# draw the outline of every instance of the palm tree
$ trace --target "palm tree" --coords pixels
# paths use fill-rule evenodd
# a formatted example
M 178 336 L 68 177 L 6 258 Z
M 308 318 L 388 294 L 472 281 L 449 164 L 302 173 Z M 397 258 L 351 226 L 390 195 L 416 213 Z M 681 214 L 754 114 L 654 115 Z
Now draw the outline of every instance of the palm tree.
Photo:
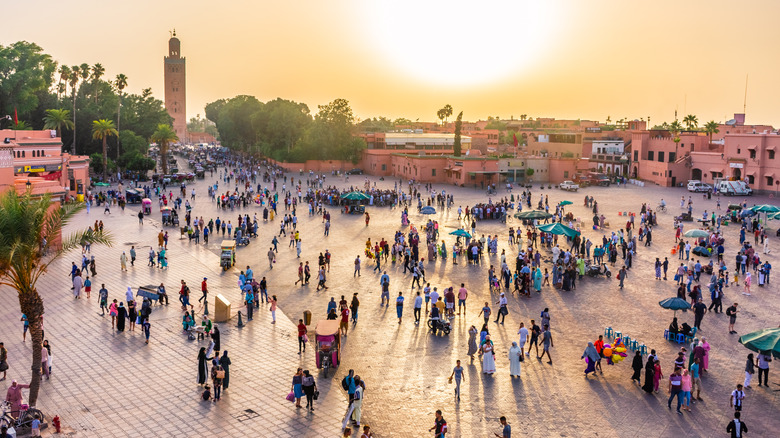
M 678 120 L 676 120 L 669 125 L 669 131 L 675 144 L 675 160 L 677 157 L 678 147 L 681 140 L 679 135 L 682 130 L 682 126 Z
M 714 120 L 708 122 L 704 125 L 704 129 L 705 131 L 709 136 L 709 142 L 712 143 L 712 135 L 719 132 L 718 125 Z
M 44 122 L 45 122 L 44 129 L 56 129 L 58 135 L 62 138 L 61 130 L 63 126 L 69 129 L 73 129 L 74 123 L 70 119 L 70 111 L 65 109 L 50 109 L 45 111 Z
M 103 181 L 107 183 L 107 138 L 110 136 L 118 136 L 118 133 L 113 122 L 114 121 L 103 119 L 93 121 L 93 126 L 92 135 L 93 139 L 102 140 L 103 160 Z
M 117 129 L 119 132 L 120 126 L 120 120 L 121 106 L 123 94 L 123 90 L 127 85 L 127 76 L 121 73 L 116 76 L 116 80 L 114 84 L 118 92 L 118 97 L 117 120 Z M 121 137 L 117 136 L 117 159 L 119 158 L 120 152 L 120 138 Z
M 159 145 L 159 149 L 163 174 L 168 174 L 167 159 L 167 153 L 169 144 L 179 139 L 174 130 L 168 124 L 159 124 L 156 131 L 152 134 L 151 140 Z
M 80 66 L 73 66 L 70 70 L 69 77 L 68 75 L 69 84 L 71 87 L 72 98 L 73 132 L 73 142 L 71 148 L 71 154 L 76 156 L 76 87 L 78 83 L 80 76 Z
M 447 104 L 441 109 L 443 109 L 445 117 L 445 123 L 447 119 L 447 118 L 453 114 L 453 109 L 451 105 Z
M 58 103 L 62 95 L 66 91 L 61 87 L 66 86 L 71 72 L 69 67 L 66 65 L 61 65 L 59 71 L 60 76 L 57 91 L 58 89 Z M 64 80 L 65 84 L 63 84 Z
M 0 285 L 9 286 L 17 291 L 21 312 L 28 317 L 32 347 L 32 376 L 30 380 L 29 405 L 36 406 L 40 384 L 41 354 L 43 337 L 41 323 L 41 318 L 44 313 L 44 305 L 36 286 L 37 282 L 59 256 L 87 242 L 91 243 L 112 245 L 111 237 L 101 232 L 78 231 L 62 240 L 61 247 L 55 250 L 52 256 L 44 259 L 47 244 L 53 244 L 59 240 L 62 228 L 71 221 L 82 208 L 84 204 L 67 203 L 58 208 L 52 208 L 52 199 L 48 193 L 41 196 L 35 195 L 29 190 L 21 196 L 13 188 L 0 195 Z
M 99 63 L 96 63 L 91 69 L 92 75 L 91 73 L 91 78 L 93 86 L 93 91 L 96 105 L 97 104 L 98 92 L 98 82 L 105 72 L 105 68 Z
M 690 114 L 683 119 L 684 124 L 685 123 L 688 130 L 692 130 L 698 127 L 698 120 L 697 116 Z

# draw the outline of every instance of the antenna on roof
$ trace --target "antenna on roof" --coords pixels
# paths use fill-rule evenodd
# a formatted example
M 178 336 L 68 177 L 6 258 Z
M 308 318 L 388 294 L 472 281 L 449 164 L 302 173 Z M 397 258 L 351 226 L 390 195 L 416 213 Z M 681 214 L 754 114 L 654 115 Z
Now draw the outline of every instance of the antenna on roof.
M 743 114 L 746 113 L 746 100 L 747 96 L 748 80 L 748 74 L 746 74 L 746 79 L 745 92 L 743 104 Z

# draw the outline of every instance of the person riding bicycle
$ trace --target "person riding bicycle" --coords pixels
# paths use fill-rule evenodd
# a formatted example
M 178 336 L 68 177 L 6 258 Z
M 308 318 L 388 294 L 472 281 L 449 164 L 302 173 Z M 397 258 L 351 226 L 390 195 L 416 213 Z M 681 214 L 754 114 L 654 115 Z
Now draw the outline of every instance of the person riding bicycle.
M 660 207 L 664 208 L 666 207 L 666 203 L 664 199 L 662 198 L 659 205 L 660 205 Z

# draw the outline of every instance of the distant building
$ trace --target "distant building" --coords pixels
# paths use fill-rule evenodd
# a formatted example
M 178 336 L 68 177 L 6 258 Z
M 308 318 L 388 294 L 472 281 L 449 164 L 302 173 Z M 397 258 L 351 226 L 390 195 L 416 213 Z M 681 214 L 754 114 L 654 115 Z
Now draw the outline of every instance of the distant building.
M 173 119 L 173 128 L 179 138 L 180 143 L 187 143 L 186 92 L 186 59 L 181 56 L 181 44 L 174 29 L 172 36 L 169 40 L 169 54 L 164 59 L 165 104 L 166 110 Z

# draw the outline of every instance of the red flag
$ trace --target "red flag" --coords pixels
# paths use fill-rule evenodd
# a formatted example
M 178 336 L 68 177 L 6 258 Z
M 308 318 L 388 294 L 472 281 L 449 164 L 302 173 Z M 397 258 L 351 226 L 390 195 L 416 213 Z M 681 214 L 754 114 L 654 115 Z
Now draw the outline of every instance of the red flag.
M 513 142 L 515 147 L 519 146 L 518 145 L 518 142 L 516 134 L 513 134 Z
M 18 125 L 18 119 L 17 110 L 15 106 L 14 111 L 14 122 L 17 127 Z

